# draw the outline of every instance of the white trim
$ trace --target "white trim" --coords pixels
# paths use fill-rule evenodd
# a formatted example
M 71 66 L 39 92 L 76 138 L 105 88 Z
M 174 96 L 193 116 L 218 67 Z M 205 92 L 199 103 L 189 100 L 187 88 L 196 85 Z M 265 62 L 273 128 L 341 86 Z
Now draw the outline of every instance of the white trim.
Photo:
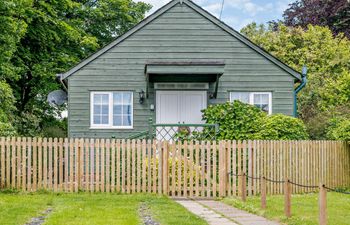
M 133 129 L 134 112 L 133 97 L 133 91 L 94 91 L 90 92 L 90 129 L 125 129 L 125 130 L 129 129 Z M 131 93 L 131 105 L 132 109 L 131 118 L 131 126 L 113 126 L 113 93 Z M 109 96 L 109 117 L 108 125 L 98 124 L 94 124 L 93 121 L 94 114 L 93 113 L 93 109 L 94 103 L 93 98 L 94 100 L 94 94 L 108 94 Z
M 269 107 L 268 114 L 271 115 L 272 113 L 272 92 L 258 92 L 242 91 L 230 91 L 229 94 L 229 98 L 230 102 L 233 102 L 232 95 L 232 93 L 243 93 L 241 92 L 249 93 L 249 103 L 250 105 L 254 105 L 254 95 L 263 94 L 268 94 L 269 100 Z

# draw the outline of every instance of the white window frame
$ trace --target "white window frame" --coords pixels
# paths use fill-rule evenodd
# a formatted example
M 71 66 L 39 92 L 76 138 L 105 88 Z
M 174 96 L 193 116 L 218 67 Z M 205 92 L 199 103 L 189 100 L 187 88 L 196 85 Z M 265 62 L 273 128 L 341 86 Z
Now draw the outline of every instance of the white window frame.
M 90 129 L 133 129 L 134 110 L 133 99 L 133 91 L 92 91 L 94 92 L 90 92 Z M 113 126 L 113 93 L 131 93 L 131 104 L 132 108 L 131 119 L 131 126 Z M 94 95 L 96 94 L 108 94 L 109 96 L 109 119 L 108 124 L 94 124 L 94 109 Z
M 254 95 L 263 94 L 268 94 L 269 101 L 268 105 L 269 104 L 268 114 L 271 115 L 272 113 L 272 92 L 257 92 L 241 91 L 230 91 L 229 94 L 230 98 L 230 102 L 234 102 L 233 101 L 231 93 L 243 92 L 248 93 L 249 93 L 249 104 L 254 105 Z

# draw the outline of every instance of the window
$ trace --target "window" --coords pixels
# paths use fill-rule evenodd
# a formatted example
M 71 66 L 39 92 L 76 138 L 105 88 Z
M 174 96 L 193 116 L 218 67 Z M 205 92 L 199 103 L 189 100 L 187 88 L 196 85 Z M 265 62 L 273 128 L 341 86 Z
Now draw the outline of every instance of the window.
M 133 127 L 133 92 L 91 92 L 91 128 L 109 128 L 124 129 L 128 129 Z
M 272 113 L 272 93 L 270 92 L 230 92 L 230 101 L 233 102 L 234 100 L 238 100 L 244 103 L 247 103 L 253 105 L 270 114 Z

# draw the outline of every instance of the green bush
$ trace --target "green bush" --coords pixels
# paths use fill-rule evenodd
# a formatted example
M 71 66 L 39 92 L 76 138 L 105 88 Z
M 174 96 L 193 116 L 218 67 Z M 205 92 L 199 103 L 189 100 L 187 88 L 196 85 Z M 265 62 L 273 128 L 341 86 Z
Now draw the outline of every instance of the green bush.
M 256 107 L 248 104 L 245 104 L 239 101 L 234 101 L 233 103 L 227 102 L 228 103 L 209 106 L 207 109 L 203 110 L 203 118 L 207 123 L 214 124 L 219 124 L 220 128 L 216 138 L 219 140 L 275 140 L 295 140 L 308 139 L 308 137 L 304 123 L 300 120 L 296 118 L 280 114 L 268 116 L 267 114 Z
M 337 117 L 339 118 L 334 118 L 330 120 L 330 123 L 327 129 L 327 135 L 326 133 L 327 139 L 336 140 L 343 140 L 350 141 L 350 119 L 345 118 L 341 117 Z
M 219 134 L 217 135 L 217 139 L 222 140 L 240 140 L 257 139 L 261 139 L 260 133 L 261 127 L 266 116 L 266 114 L 259 109 L 253 106 L 239 102 L 240 101 L 235 101 L 232 103 L 228 102 L 224 104 L 212 105 L 203 111 L 203 118 L 207 123 L 212 124 L 219 124 L 220 128 Z
M 280 114 L 277 114 L 266 117 L 262 126 L 262 130 L 260 132 L 262 139 L 269 140 L 305 140 L 309 138 L 307 132 L 306 127 L 303 122 L 299 119 L 292 117 Z

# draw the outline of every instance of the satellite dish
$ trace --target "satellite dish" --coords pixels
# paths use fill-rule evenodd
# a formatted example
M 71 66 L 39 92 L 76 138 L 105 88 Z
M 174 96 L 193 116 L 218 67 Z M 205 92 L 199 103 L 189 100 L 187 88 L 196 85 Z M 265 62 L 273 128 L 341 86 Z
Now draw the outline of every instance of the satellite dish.
M 67 102 L 68 97 L 66 92 L 62 90 L 56 90 L 48 94 L 47 100 L 50 105 L 59 106 L 60 106 Z

